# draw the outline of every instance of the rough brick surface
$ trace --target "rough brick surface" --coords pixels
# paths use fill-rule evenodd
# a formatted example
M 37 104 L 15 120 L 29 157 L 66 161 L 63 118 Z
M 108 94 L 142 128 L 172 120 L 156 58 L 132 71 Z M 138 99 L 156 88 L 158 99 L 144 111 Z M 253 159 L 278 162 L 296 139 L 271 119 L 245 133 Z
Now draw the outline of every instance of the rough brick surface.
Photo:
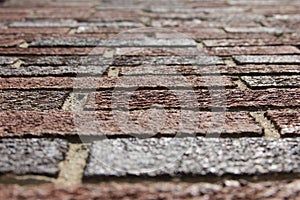
M 0 188 L 3 191 L 0 195 L 1 199 L 9 199 L 13 200 L 22 199 L 34 200 L 38 198 L 47 199 L 73 199 L 77 200 L 94 199 L 120 199 L 124 200 L 130 198 L 134 198 L 138 200 L 151 199 L 197 199 L 204 200 L 208 198 L 213 199 L 222 199 L 226 198 L 231 199 L 265 199 L 269 200 L 276 199 L 291 199 L 295 200 L 300 197 L 299 181 L 279 181 L 273 182 L 251 183 L 240 182 L 233 180 L 224 181 L 224 184 L 208 183 L 194 183 L 162 182 L 164 183 L 156 182 L 126 183 L 105 183 L 81 186 L 46 185 L 36 186 L 1 185 Z
M 300 133 L 300 119 L 299 110 L 297 109 L 293 110 L 287 109 L 289 110 L 281 110 L 277 111 L 277 110 L 272 111 L 268 111 L 266 114 L 267 117 L 274 123 L 275 127 L 279 129 L 280 133 L 285 136 L 294 135 L 299 135 Z
M 170 90 L 140 90 L 127 92 L 118 90 L 112 91 L 101 91 L 95 93 L 91 93 L 86 105 L 86 108 L 90 109 L 94 108 L 99 109 L 120 108 L 141 109 L 151 108 L 152 104 L 159 104 L 164 107 L 181 108 L 196 108 L 209 110 L 214 107 L 233 108 L 240 109 L 259 109 L 269 107 L 292 107 L 299 106 L 299 89 L 276 89 L 258 90 L 248 91 L 223 89 L 225 90 L 185 90 L 178 91 Z M 130 96 L 128 100 L 124 97 Z M 197 102 L 193 100 L 197 98 Z M 180 103 L 181 101 L 185 103 Z
M 58 174 L 59 170 L 58 166 L 59 162 L 63 160 L 68 147 L 66 140 L 56 139 L 52 140 L 48 139 L 0 139 L 0 150 L 2 157 L 0 163 L 0 174 L 9 173 L 21 175 L 24 174 L 45 174 L 53 176 Z
M 133 76 L 119 77 L 79 77 L 78 78 L 64 77 L 45 77 L 37 78 L 33 77 L 29 78 L 0 78 L 0 89 L 74 89 L 78 88 L 83 89 L 103 89 L 126 88 L 157 88 L 161 87 L 176 88 L 207 88 L 208 86 L 217 87 L 235 87 L 236 85 L 229 77 L 221 76 L 223 77 L 193 76 L 149 76 L 137 77 Z M 212 81 L 219 78 L 223 81 L 216 82 Z M 176 84 L 174 87 L 174 82 Z
M 21 91 L 13 90 L 3 91 L 3 89 L 0 93 L 1 105 L 0 110 L 42 110 L 57 109 L 61 108 L 68 94 L 68 92 L 58 91 L 42 91 L 44 90 L 36 91 Z
M 298 76 L 245 76 L 241 78 L 241 79 L 246 82 L 247 85 L 252 88 L 258 88 L 277 87 L 300 87 L 300 77 Z
M 255 55 L 251 56 L 246 56 L 242 55 L 240 56 L 233 56 L 233 57 L 238 63 L 243 64 L 299 64 L 300 62 L 300 55 L 270 55 L 264 56 L 266 55 L 258 56 Z
M 163 111 L 159 110 L 145 111 L 131 111 L 130 112 L 118 111 L 113 112 L 109 111 L 85 112 L 51 111 L 38 112 L 36 111 L 10 111 L 0 113 L 0 130 L 2 136 L 13 136 L 32 135 L 41 136 L 49 134 L 56 135 L 91 135 L 100 136 L 104 135 L 111 136 L 129 136 L 138 135 L 143 136 L 160 134 L 163 135 L 174 135 L 182 133 L 190 135 L 196 134 L 203 135 L 210 135 L 217 132 L 222 134 L 222 136 L 238 137 L 251 136 L 257 136 L 262 134 L 262 129 L 247 112 L 233 113 L 223 112 L 225 113 L 215 113 L 173 110 Z M 123 123 L 124 117 L 129 116 L 129 124 Z
M 85 176 L 117 176 L 134 175 L 138 176 L 141 172 L 145 175 L 150 176 L 156 176 L 167 175 L 171 176 L 182 175 L 196 175 L 198 176 L 211 174 L 217 176 L 226 174 L 239 175 L 245 175 L 283 173 L 300 173 L 299 150 L 299 139 L 273 139 L 253 138 L 231 139 L 196 138 L 161 138 L 159 139 L 149 138 L 147 139 L 123 139 L 105 140 L 94 142 L 92 146 L 88 163 L 85 172 Z

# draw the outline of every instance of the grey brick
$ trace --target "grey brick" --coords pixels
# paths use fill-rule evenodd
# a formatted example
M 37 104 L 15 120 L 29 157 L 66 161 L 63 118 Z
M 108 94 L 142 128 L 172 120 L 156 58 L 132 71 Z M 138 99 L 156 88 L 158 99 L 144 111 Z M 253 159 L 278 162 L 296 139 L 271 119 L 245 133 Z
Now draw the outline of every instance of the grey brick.
M 0 152 L 1 156 L 0 165 L 0 173 L 11 173 L 19 175 L 28 174 L 44 174 L 54 176 L 58 174 L 59 170 L 58 166 L 59 162 L 63 160 L 66 152 L 68 148 L 68 144 L 65 140 L 57 139 L 18 139 L 0 139 Z
M 287 139 L 244 138 L 240 139 L 199 138 L 149 138 L 147 139 L 123 139 L 105 140 L 94 142 L 91 148 L 89 160 L 85 172 L 85 176 L 115 176 L 138 175 L 154 176 L 165 175 L 169 176 L 194 175 L 198 176 L 205 175 L 213 175 L 217 176 L 230 174 L 233 175 L 255 175 L 279 173 L 300 173 L 300 164 L 299 155 L 300 151 L 299 138 Z
M 234 60 L 240 64 L 300 64 L 300 55 L 242 55 L 238 56 L 233 56 Z
M 42 91 L 44 90 L 36 91 L 28 91 L 8 90 L 4 90 L 0 91 L 0 101 L 1 103 L 0 110 L 41 110 L 58 109 L 62 107 L 63 103 L 66 98 L 68 94 L 68 92 L 62 91 Z
M 285 33 L 296 32 L 296 30 L 291 30 L 278 27 L 225 27 L 225 31 L 229 32 L 230 33 L 271 33 L 278 34 Z
M 132 57 L 122 56 L 118 56 L 114 58 L 113 64 L 116 65 L 126 66 L 133 65 L 140 65 L 144 64 L 155 65 L 213 65 L 224 64 L 223 60 L 219 57 L 213 56 L 157 56 L 153 57 L 149 56 L 141 57 Z
M 0 65 L 7 65 L 12 64 L 18 60 L 18 58 L 14 57 L 12 57 L 0 56 Z
M 194 40 L 190 39 L 183 39 L 185 38 L 179 39 L 137 39 L 127 40 L 121 39 L 109 40 L 105 40 L 89 38 L 80 38 L 76 39 L 52 39 L 36 40 L 31 43 L 30 46 L 80 46 L 84 47 L 88 46 L 109 47 L 196 47 L 197 43 Z
M 241 77 L 242 80 L 246 82 L 246 84 L 252 88 L 257 88 L 276 87 L 300 87 L 300 76 L 294 75 L 295 76 L 291 75 L 292 76 L 245 76 Z

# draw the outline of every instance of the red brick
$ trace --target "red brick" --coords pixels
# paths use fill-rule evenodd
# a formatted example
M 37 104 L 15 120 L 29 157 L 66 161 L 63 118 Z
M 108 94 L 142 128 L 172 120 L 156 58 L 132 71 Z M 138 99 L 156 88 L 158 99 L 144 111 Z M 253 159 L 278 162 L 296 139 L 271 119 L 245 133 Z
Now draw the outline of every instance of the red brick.
M 221 82 L 213 82 L 217 77 L 203 76 L 187 76 L 183 77 L 179 76 L 144 76 L 142 77 L 127 76 L 123 77 L 110 77 L 112 78 L 104 77 L 85 77 L 81 78 L 63 77 L 41 77 L 19 78 L 0 78 L 0 89 L 70 89 L 77 88 L 86 89 L 90 88 L 103 89 L 112 89 L 116 87 L 125 88 L 149 88 L 170 87 L 174 87 L 174 84 L 174 83 L 178 83 L 175 86 L 179 88 L 185 87 L 206 88 L 207 86 L 228 87 L 234 87 L 237 85 L 228 77 L 220 77 Z
M 208 90 L 200 90 L 188 91 L 190 90 L 182 91 L 184 90 L 174 92 L 170 90 L 140 90 L 133 92 L 127 92 L 116 90 L 114 93 L 110 91 L 101 91 L 91 94 L 86 104 L 86 108 L 91 109 L 95 108 L 98 109 L 115 109 L 117 105 L 119 108 L 127 108 L 126 103 L 129 103 L 129 109 L 145 109 L 150 108 L 154 103 L 169 108 L 196 108 L 209 110 L 213 107 L 225 107 L 229 109 L 241 109 L 245 110 L 254 109 L 261 109 L 283 107 L 291 107 L 300 106 L 300 89 L 277 89 L 255 90 L 243 91 L 245 90 L 230 90 L 228 89 L 223 91 L 218 91 L 212 92 L 215 98 L 212 98 Z M 129 102 L 124 102 L 124 97 L 128 95 L 130 96 Z M 197 98 L 198 102 L 195 106 L 193 98 Z M 180 98 L 186 101 L 184 104 L 179 102 Z M 116 103 L 112 106 L 112 100 Z
M 42 112 L 30 111 L 12 111 L 0 112 L 0 128 L 1 136 L 18 136 L 29 135 L 42 136 L 46 134 L 57 135 L 89 135 L 100 136 L 104 134 L 108 136 L 129 136 L 130 134 L 149 135 L 157 134 L 151 125 L 159 123 L 163 125 L 159 133 L 163 135 L 175 135 L 179 132 L 193 135 L 195 133 L 202 135 L 215 133 L 218 127 L 223 129 L 219 130 L 222 136 L 240 137 L 249 136 L 257 136 L 262 134 L 262 129 L 247 112 L 230 112 L 218 113 L 186 111 L 172 110 L 173 109 L 160 112 L 158 109 L 153 115 L 154 110 L 143 110 L 126 112 L 120 111 L 113 112 L 109 111 L 84 112 L 74 113 L 66 111 L 46 111 Z M 121 117 L 129 115 L 130 123 L 123 123 L 116 119 L 116 117 Z M 156 116 L 163 120 L 158 123 Z
M 12 47 L 17 46 L 24 42 L 24 40 L 20 39 L 5 39 L 1 38 L 0 41 L 0 47 Z
M 288 136 L 295 135 L 299 136 L 300 134 L 300 110 L 298 109 L 290 110 L 292 109 L 287 109 L 285 110 L 273 110 L 269 111 L 266 113 L 266 117 L 267 117 L 274 123 L 275 127 L 279 130 L 281 135 L 284 136 Z
M 36 34 L 41 33 L 39 34 L 46 33 L 48 34 L 53 33 L 57 33 L 62 34 L 66 33 L 71 29 L 67 28 L 61 28 L 53 27 L 49 28 L 43 27 L 36 28 L 34 27 L 30 28 L 24 27 L 11 27 L 9 28 L 0 28 L 0 34 L 18 34 L 22 33 L 23 34 Z
M 253 47 L 218 47 L 212 48 L 209 50 L 209 54 L 214 55 L 224 56 L 237 55 L 265 55 L 294 54 L 299 54 L 300 52 L 300 50 L 298 48 L 291 46 L 255 46 Z

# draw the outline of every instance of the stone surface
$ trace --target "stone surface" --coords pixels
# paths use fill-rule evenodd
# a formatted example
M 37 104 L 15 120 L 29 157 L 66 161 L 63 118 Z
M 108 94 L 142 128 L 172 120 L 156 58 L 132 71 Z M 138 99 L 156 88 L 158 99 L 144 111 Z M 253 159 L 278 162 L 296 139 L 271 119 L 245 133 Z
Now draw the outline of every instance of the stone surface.
M 44 174 L 54 176 L 58 174 L 59 170 L 58 166 L 59 162 L 63 160 L 66 152 L 68 148 L 68 144 L 65 140 L 57 139 L 19 139 L 15 138 L 11 139 L 5 139 L 1 138 L 0 141 L 0 152 L 2 156 L 0 163 L 0 174 L 9 173 L 20 175 L 27 174 Z
M 41 112 L 35 111 L 2 111 L 0 114 L 0 136 L 22 136 L 27 135 L 44 136 L 48 134 L 55 135 L 90 135 L 101 136 L 105 135 L 110 136 L 140 136 L 144 137 L 148 135 L 169 135 L 174 136 L 183 133 L 190 135 L 196 134 L 201 135 L 210 135 L 217 132 L 222 134 L 221 136 L 237 137 L 254 136 L 262 135 L 262 129 L 247 112 L 232 113 L 226 112 L 219 112 L 215 113 L 190 111 L 170 110 L 165 111 L 152 109 L 153 110 L 143 110 L 126 112 L 120 111 L 75 112 L 65 111 L 45 111 Z M 127 116 L 128 118 L 128 123 L 123 123 Z
M 62 107 L 63 103 L 67 97 L 68 93 L 69 92 L 59 91 L 48 91 L 44 90 L 36 91 L 26 91 L 10 90 L 4 91 L 3 89 L 0 93 L 1 104 L 0 109 L 1 111 L 8 110 L 12 111 L 13 110 L 40 110 L 59 109 Z
M 293 87 L 300 87 L 300 77 L 295 75 L 293 76 L 242 76 L 241 79 L 246 82 L 247 85 L 252 88 L 262 88 L 279 87 L 277 88 L 284 87 L 290 88 Z
M 299 64 L 300 62 L 300 55 L 263 55 L 259 56 L 253 55 L 242 55 L 238 56 L 233 56 L 234 60 L 240 64 Z
M 299 89 L 277 89 L 255 90 L 251 90 L 247 91 L 235 89 L 213 90 L 200 90 L 182 90 L 178 91 L 172 90 L 148 90 L 126 91 L 116 90 L 112 92 L 110 91 L 101 91 L 90 94 L 86 104 L 86 109 L 119 109 L 123 108 L 136 109 L 147 109 L 154 105 L 159 105 L 166 108 L 190 108 L 188 109 L 197 108 L 203 110 L 210 110 L 213 108 L 221 108 L 246 110 L 253 109 L 260 109 L 284 107 L 295 107 L 300 105 Z M 125 97 L 131 97 L 128 99 Z
M 299 135 L 300 133 L 300 120 L 299 109 L 291 110 L 292 109 L 289 109 L 285 110 L 275 110 L 269 111 L 266 113 L 266 117 L 268 117 L 274 124 L 277 129 L 279 129 L 281 135 L 285 136 L 294 135 Z
M 227 174 L 236 175 L 256 175 L 280 173 L 295 173 L 299 175 L 300 170 L 299 151 L 300 153 L 299 138 L 287 139 L 274 139 L 252 138 L 230 139 L 206 138 L 162 138 L 158 139 L 152 138 L 146 139 L 123 139 L 105 140 L 94 142 L 91 148 L 89 159 L 85 172 L 85 176 L 124 176 L 131 175 L 138 176 L 142 175 L 151 176 L 177 176 L 190 175 L 199 176 L 208 175 L 219 176 Z
M 13 200 L 22 199 L 34 200 L 38 198 L 47 199 L 72 199 L 76 200 L 95 199 L 120 199 L 124 200 L 133 198 L 138 200 L 151 199 L 198 199 L 203 200 L 208 199 L 264 199 L 268 200 L 279 199 L 291 199 L 295 200 L 300 197 L 299 180 L 289 181 L 263 182 L 255 183 L 248 183 L 244 181 L 229 180 L 222 183 L 201 183 L 179 182 L 143 182 L 137 183 L 111 182 L 96 184 L 80 185 L 76 186 L 52 185 L 49 184 L 37 186 L 0 185 L 1 192 L 0 197 L 2 199 L 9 199 Z

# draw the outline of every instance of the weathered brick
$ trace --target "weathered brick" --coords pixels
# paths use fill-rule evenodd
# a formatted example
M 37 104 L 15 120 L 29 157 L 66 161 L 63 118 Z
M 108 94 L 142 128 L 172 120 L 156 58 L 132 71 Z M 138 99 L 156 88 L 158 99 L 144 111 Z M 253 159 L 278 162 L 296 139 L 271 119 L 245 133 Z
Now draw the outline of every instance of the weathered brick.
M 3 65 L 7 65 L 15 63 L 17 60 L 18 62 L 18 58 L 14 57 L 12 57 L 0 56 L 0 64 Z
M 103 48 L 90 48 L 86 47 L 88 48 L 0 48 L 0 54 L 5 55 L 52 55 L 70 55 L 68 56 L 75 55 L 101 55 L 104 53 L 105 49 Z
M 244 181 L 228 180 L 221 183 L 191 182 L 174 182 L 170 181 L 158 182 L 160 181 L 131 183 L 123 182 L 109 182 L 94 184 L 88 184 L 72 186 L 47 184 L 36 186 L 4 185 L 0 185 L 0 199 L 7 199 L 16 200 L 23 199 L 34 200 L 38 198 L 45 199 L 72 199 L 76 200 L 93 199 L 106 199 L 110 200 L 119 199 L 130 199 L 134 196 L 135 200 L 154 199 L 192 199 L 194 198 L 202 200 L 209 198 L 210 199 L 264 199 L 268 200 L 275 199 L 296 199 L 300 197 L 300 180 L 287 181 L 285 180 L 281 181 L 252 183 Z
M 286 136 L 295 135 L 299 135 L 300 133 L 300 118 L 299 109 L 293 109 L 295 110 L 287 109 L 285 110 L 275 110 L 269 111 L 266 113 L 266 117 L 268 117 L 274 124 L 277 129 L 279 129 L 281 135 Z
M 217 113 L 189 111 L 169 110 L 163 112 L 159 110 L 152 110 L 152 116 L 150 111 L 138 110 L 140 111 L 130 111 L 129 113 L 122 111 L 116 111 L 113 113 L 109 111 L 83 112 L 80 113 L 63 111 L 46 111 L 42 112 L 34 111 L 12 111 L 0 112 L 0 125 L 1 136 L 22 136 L 26 135 L 43 136 L 46 134 L 57 135 L 81 135 L 86 136 L 90 135 L 97 136 L 129 136 L 133 135 L 144 136 L 152 135 L 153 136 L 157 134 L 174 136 L 182 133 L 190 135 L 196 134 L 201 135 L 210 135 L 215 133 L 219 133 L 223 136 L 237 137 L 256 136 L 262 135 L 262 129 L 247 112 L 231 112 Z M 128 124 L 115 120 L 116 117 L 127 116 L 128 113 L 130 120 Z M 156 121 L 159 117 L 160 122 Z
M 203 51 L 199 50 L 195 48 L 188 47 L 180 48 L 174 47 L 170 48 L 162 47 L 154 47 L 156 48 L 150 47 L 152 48 L 146 47 L 147 48 L 139 47 L 126 47 L 122 48 L 117 48 L 115 52 L 115 55 L 132 56 L 165 56 L 184 55 L 207 55 L 207 53 Z
M 230 33 L 269 33 L 280 34 L 284 33 L 297 32 L 292 30 L 276 27 L 225 27 L 225 31 L 226 31 Z
M 268 37 L 267 39 L 261 38 L 256 38 L 254 39 L 226 39 L 208 40 L 204 40 L 203 43 L 208 47 L 227 47 L 246 46 L 259 46 L 276 45 L 282 45 L 284 42 L 277 39 L 277 40 L 273 38 L 269 39 Z
M 246 91 L 234 89 L 221 90 L 211 91 L 213 90 L 182 90 L 178 91 L 170 90 L 147 90 L 127 91 L 115 90 L 114 92 L 110 91 L 100 91 L 95 93 L 91 93 L 86 105 L 86 108 L 91 109 L 95 108 L 98 109 L 114 109 L 118 108 L 141 109 L 151 108 L 152 104 L 158 104 L 165 107 L 178 108 L 196 108 L 208 110 L 214 107 L 225 107 L 229 109 L 241 109 L 245 110 L 254 109 L 258 109 L 274 107 L 286 107 L 299 106 L 300 102 L 299 89 L 276 89 L 256 90 Z M 198 105 L 195 105 L 193 98 L 198 99 Z M 180 105 L 179 99 L 185 100 L 184 104 Z M 130 98 L 127 103 L 124 98 L 129 95 Z
M 120 88 L 158 88 L 162 87 L 175 88 L 207 88 L 208 86 L 215 87 L 234 87 L 237 85 L 229 77 L 221 76 L 223 77 L 205 76 L 166 76 L 161 75 L 159 76 L 148 76 L 138 77 L 134 76 L 116 77 L 80 77 L 76 78 L 68 77 L 41 77 L 19 78 L 0 78 L 0 89 L 73 89 L 77 88 L 84 89 L 114 89 L 115 87 Z M 213 82 L 219 77 L 221 81 L 217 82 Z M 175 82 L 177 84 L 174 86 Z
M 190 66 L 184 65 L 166 66 L 163 65 L 159 66 L 148 66 L 145 68 L 136 68 L 129 66 L 122 66 L 118 67 L 119 71 L 119 75 L 139 75 L 170 74 L 168 75 L 176 74 L 191 75 L 195 74 L 208 75 L 224 75 L 222 74 L 231 75 L 252 75 L 250 74 L 256 75 L 260 74 L 264 75 L 268 74 L 279 75 L 282 73 L 287 74 L 300 74 L 299 67 L 298 65 L 248 65 L 230 66 L 222 65 L 200 66 Z
M 150 57 L 148 56 L 138 57 L 118 56 L 116 56 L 113 61 L 113 65 L 121 66 L 140 65 L 146 64 L 147 65 L 213 65 L 224 64 L 223 60 L 219 57 L 215 56 L 162 56 Z
M 81 39 L 77 39 L 61 40 L 57 39 L 41 40 L 34 41 L 29 45 L 32 46 L 88 46 L 109 47 L 150 47 L 154 46 L 163 47 L 171 47 L 175 46 L 182 47 L 196 47 L 196 43 L 194 40 L 188 39 L 144 39 L 136 40 L 138 39 L 126 40 L 122 39 L 108 40 L 107 40 L 83 38 Z
M 11 27 L 7 28 L 0 28 L 0 33 L 3 34 L 21 34 L 19 33 L 26 34 L 42 34 L 40 33 L 48 34 L 55 33 L 60 34 L 64 34 L 66 33 L 71 29 L 67 28 L 59 28 L 53 27 L 49 28 L 43 27 L 36 27 L 38 28 L 33 27 L 29 28 L 25 27 L 19 27 L 21 28 L 15 27 Z
M 242 76 L 241 79 L 246 82 L 247 85 L 252 88 L 259 88 L 278 87 L 300 87 L 300 76 L 295 76 L 297 75 L 291 76 L 293 75 L 289 76 Z
M 42 110 L 57 109 L 61 108 L 62 105 L 64 101 L 67 96 L 68 92 L 60 91 L 23 91 L 11 90 L 5 91 L 1 90 L 0 93 L 1 105 L 0 110 Z
M 12 47 L 17 46 L 24 42 L 24 40 L 20 39 L 10 39 L 12 40 L 6 39 L 0 39 L 0 47 Z
M 224 56 L 239 55 L 271 55 L 276 54 L 274 55 L 291 54 L 299 54 L 300 50 L 297 48 L 293 46 L 254 46 L 252 47 L 215 47 L 210 49 L 209 52 L 210 55 Z
M 9 173 L 20 175 L 25 174 L 44 174 L 54 176 L 58 174 L 59 170 L 58 166 L 59 162 L 63 160 L 68 147 L 66 140 L 56 139 L 20 139 L 16 138 L 12 139 L 5 139 L 1 138 L 0 141 L 0 152 L 2 156 L 0 163 L 0 174 Z
M 300 55 L 258 55 L 260 56 L 252 55 L 241 55 L 237 56 L 233 56 L 234 60 L 241 64 L 299 64 L 300 62 Z
M 85 172 L 85 176 L 126 176 L 131 175 L 138 176 L 142 175 L 151 176 L 175 176 L 190 175 L 199 176 L 210 175 L 214 176 L 229 175 L 257 175 L 281 173 L 292 173 L 299 174 L 300 170 L 299 151 L 300 153 L 299 138 L 287 139 L 242 138 L 237 139 L 204 138 L 198 137 L 196 138 L 162 138 L 158 139 L 154 138 L 140 139 L 123 139 L 105 140 L 94 142 L 91 148 L 89 160 Z

